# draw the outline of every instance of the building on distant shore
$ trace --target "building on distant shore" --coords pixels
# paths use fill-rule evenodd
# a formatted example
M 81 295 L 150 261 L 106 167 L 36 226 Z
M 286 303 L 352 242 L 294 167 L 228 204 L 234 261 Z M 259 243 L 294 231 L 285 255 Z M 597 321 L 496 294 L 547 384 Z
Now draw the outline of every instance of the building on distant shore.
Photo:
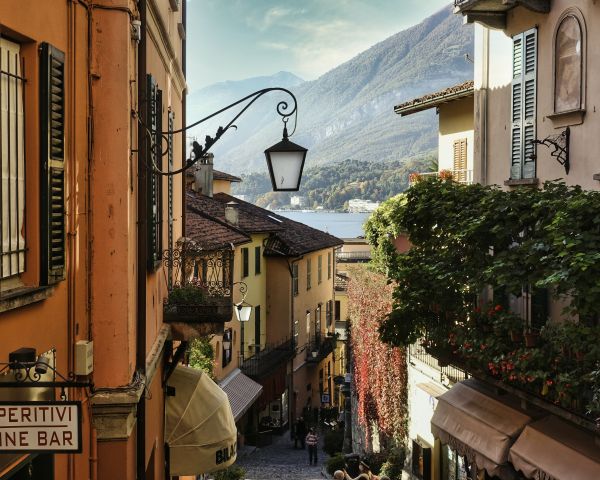
M 355 199 L 351 199 L 348 203 L 348 213 L 369 213 L 375 211 L 379 206 L 379 202 L 372 202 L 371 200 Z
M 302 207 L 306 206 L 307 202 L 307 198 L 303 196 L 299 196 L 295 195 L 296 196 L 291 196 L 290 201 L 290 205 L 293 207 Z

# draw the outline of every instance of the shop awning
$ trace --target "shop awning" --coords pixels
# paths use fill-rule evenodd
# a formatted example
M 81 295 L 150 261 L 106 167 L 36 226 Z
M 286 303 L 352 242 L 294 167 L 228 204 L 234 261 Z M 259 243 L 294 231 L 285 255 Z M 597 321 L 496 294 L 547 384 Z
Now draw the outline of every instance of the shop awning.
M 237 431 L 229 402 L 226 393 L 207 376 L 202 371 L 178 365 L 167 383 L 175 389 L 175 396 L 168 396 L 166 402 L 165 440 L 169 447 L 170 476 L 196 475 L 208 473 L 225 468 L 236 460 Z
M 245 375 L 239 369 L 235 369 L 234 371 L 221 381 L 219 385 L 227 395 L 235 421 L 237 422 L 259 397 L 263 390 L 262 386 Z
M 475 379 L 470 379 L 457 384 L 438 398 L 438 404 L 431 421 L 431 428 L 433 435 L 468 459 L 471 463 L 475 463 L 479 469 L 485 469 L 489 475 L 498 477 L 503 480 L 513 479 L 516 473 L 508 463 L 509 449 L 527 424 L 533 421 L 531 417 L 485 390 Z
M 522 471 L 528 478 L 560 480 L 583 480 L 600 479 L 600 438 L 554 416 L 550 416 L 528 425 L 510 450 L 509 459 L 516 469 Z

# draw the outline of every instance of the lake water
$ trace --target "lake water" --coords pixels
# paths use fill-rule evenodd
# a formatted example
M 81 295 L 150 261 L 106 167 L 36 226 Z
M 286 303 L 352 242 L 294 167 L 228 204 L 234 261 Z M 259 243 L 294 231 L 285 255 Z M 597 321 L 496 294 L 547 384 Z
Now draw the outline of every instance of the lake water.
M 370 213 L 345 213 L 331 212 L 309 211 L 277 211 L 278 214 L 320 230 L 325 231 L 339 238 L 355 238 L 359 236 L 364 236 L 363 225 L 370 215 Z

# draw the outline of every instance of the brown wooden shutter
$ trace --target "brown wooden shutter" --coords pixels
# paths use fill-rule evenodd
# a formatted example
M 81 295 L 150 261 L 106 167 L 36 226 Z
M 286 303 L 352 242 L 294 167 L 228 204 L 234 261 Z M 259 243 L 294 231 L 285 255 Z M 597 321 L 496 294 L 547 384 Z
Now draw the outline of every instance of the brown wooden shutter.
M 464 183 L 467 179 L 467 138 L 455 140 L 453 145 L 454 151 L 453 161 L 454 179 L 459 182 Z
M 41 284 L 53 284 L 65 278 L 65 241 L 66 221 L 64 204 L 65 194 L 65 174 L 64 170 L 65 152 L 65 74 L 64 70 L 65 60 L 65 53 L 44 42 L 41 46 L 40 69 L 40 158 L 41 162 L 40 206 Z
M 163 170 L 162 159 L 162 92 L 158 87 L 154 78 L 148 74 L 147 79 L 147 90 L 148 100 L 146 125 L 149 131 L 147 132 L 152 141 L 148 142 L 147 155 L 148 206 L 147 214 L 148 230 L 148 268 L 153 271 L 160 265 L 162 254 L 162 176 L 153 172 L 153 166 Z

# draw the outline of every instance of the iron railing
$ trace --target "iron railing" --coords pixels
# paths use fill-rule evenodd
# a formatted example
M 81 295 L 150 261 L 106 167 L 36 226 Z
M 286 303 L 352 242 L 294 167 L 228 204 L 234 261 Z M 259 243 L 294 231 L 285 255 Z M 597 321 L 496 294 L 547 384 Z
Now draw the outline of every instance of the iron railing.
M 257 379 L 263 378 L 268 375 L 287 362 L 294 356 L 294 347 L 292 339 L 286 339 L 278 344 L 269 344 L 263 349 L 250 358 L 244 360 L 241 366 L 242 372 L 249 377 Z
M 336 252 L 336 261 L 343 263 L 353 263 L 366 262 L 370 261 L 371 257 L 371 250 L 365 251 L 343 252 Z
M 439 360 L 427 352 L 422 345 L 418 342 L 409 346 L 409 355 L 411 359 L 415 359 L 429 367 L 440 372 L 440 377 L 445 376 L 451 383 L 456 383 L 466 379 L 470 376 L 465 371 L 453 365 L 441 365 Z
M 332 353 L 335 347 L 337 336 L 324 336 L 320 334 L 315 335 L 310 335 L 306 348 L 306 360 L 310 363 L 318 363 Z
M 0 232 L 0 278 L 7 278 L 23 272 L 25 268 L 26 239 L 25 234 L 26 216 L 25 199 L 25 147 L 25 85 L 26 81 L 24 60 L 19 53 L 8 48 L 0 48 L 0 112 L 0 164 L 3 174 L 3 180 L 0 184 L 0 194 L 1 204 L 0 223 L 3 227 Z
M 453 180 L 462 184 L 473 184 L 473 171 L 469 169 L 461 169 L 459 170 L 445 170 L 434 172 L 430 172 L 416 173 L 409 175 L 409 186 L 411 186 L 423 179 L 430 178 L 437 178 L 445 175 L 449 176 Z

